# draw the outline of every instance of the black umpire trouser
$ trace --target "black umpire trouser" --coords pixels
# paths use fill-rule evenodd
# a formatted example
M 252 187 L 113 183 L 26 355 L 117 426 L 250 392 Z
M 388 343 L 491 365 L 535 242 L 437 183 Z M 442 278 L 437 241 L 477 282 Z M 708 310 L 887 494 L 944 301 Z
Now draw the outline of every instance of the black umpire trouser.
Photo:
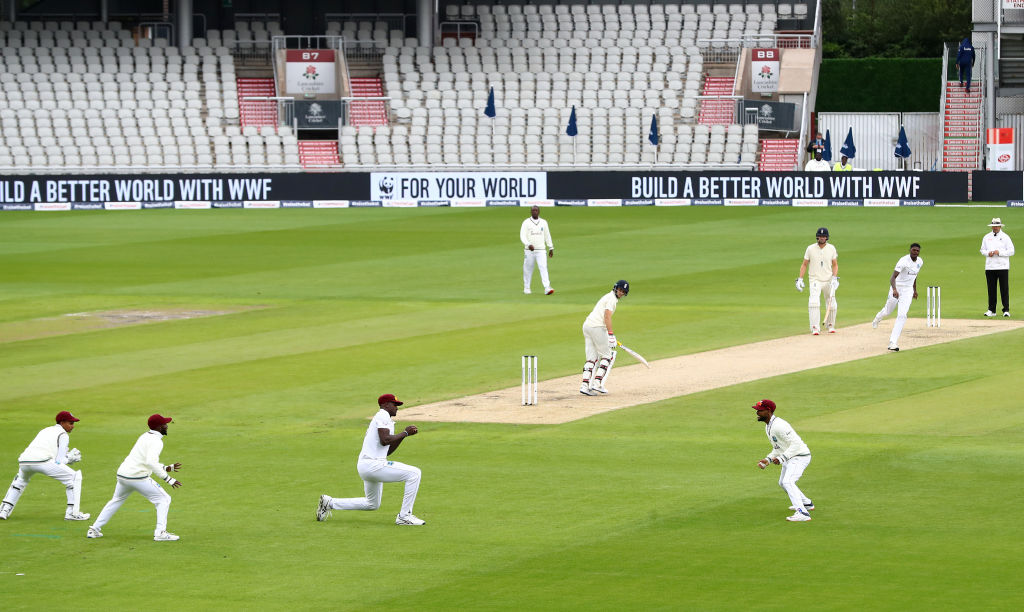
M 1002 270 L 986 270 L 986 275 L 988 294 L 988 310 L 992 312 L 996 312 L 997 297 L 996 292 L 996 283 L 999 282 L 999 288 L 1002 298 L 1002 312 L 1009 312 L 1008 269 Z

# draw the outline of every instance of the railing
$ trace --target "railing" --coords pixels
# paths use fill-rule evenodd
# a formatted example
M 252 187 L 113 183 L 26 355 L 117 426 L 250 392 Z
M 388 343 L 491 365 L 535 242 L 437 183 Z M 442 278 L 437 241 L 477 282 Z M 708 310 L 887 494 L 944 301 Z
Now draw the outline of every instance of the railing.
M 293 129 L 297 131 L 297 120 L 295 116 L 294 106 L 295 97 L 267 96 L 246 96 L 241 98 L 241 101 L 272 101 L 276 102 L 278 122 L 279 125 L 290 125 Z
M 406 32 L 406 23 L 411 16 L 403 13 L 325 13 L 324 17 L 327 22 L 341 22 L 339 23 L 366 21 L 373 22 L 379 21 L 387 24 L 390 31 L 396 29 Z
M 281 13 L 271 13 L 234 13 L 234 22 L 245 22 L 250 24 L 256 22 L 266 23 L 267 22 L 281 22 Z
M 470 21 L 444 21 L 439 23 L 438 30 L 439 38 L 442 42 L 446 38 L 453 38 L 460 40 L 465 37 L 475 40 L 479 37 L 479 26 L 476 22 Z
M 0 166 L 0 174 L 11 175 L 62 174 L 158 174 L 178 173 L 182 171 L 224 173 L 251 172 L 298 172 L 303 170 L 301 164 L 227 164 L 212 164 L 202 164 L 148 165 L 144 166 L 134 165 L 125 165 L 105 166 L 101 165 L 59 166 Z
M 347 40 L 343 43 L 342 47 L 345 58 L 350 62 L 377 63 L 382 61 L 382 57 L 388 47 L 387 43 L 378 43 L 371 41 L 351 41 Z
M 727 100 L 734 100 L 733 121 L 735 123 L 741 123 L 744 115 L 743 106 L 743 96 L 739 95 L 700 95 L 696 96 L 697 101 L 708 100 L 716 101 Z M 756 124 L 756 118 L 754 122 Z
M 150 39 L 151 40 L 164 39 L 171 45 L 175 44 L 174 29 L 174 25 L 168 22 L 150 21 L 146 21 L 138 23 L 138 31 L 140 38 Z
M 705 61 L 716 63 L 732 63 L 738 58 L 742 49 L 757 48 L 801 48 L 806 49 L 817 48 L 817 37 L 813 34 L 768 34 L 744 36 L 739 38 L 712 38 L 698 39 L 696 45 Z

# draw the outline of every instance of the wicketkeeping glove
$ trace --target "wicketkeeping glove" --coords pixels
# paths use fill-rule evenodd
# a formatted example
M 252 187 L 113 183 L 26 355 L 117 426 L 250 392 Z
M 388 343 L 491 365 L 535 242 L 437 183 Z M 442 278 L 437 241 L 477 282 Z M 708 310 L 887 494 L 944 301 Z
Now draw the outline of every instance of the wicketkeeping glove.
M 798 291 L 801 292 L 804 290 L 804 282 L 802 277 L 797 279 L 796 278 L 795 286 Z
M 81 461 L 82 457 L 80 450 L 76 448 L 72 448 L 67 452 L 66 457 L 66 464 L 72 464 Z
M 617 340 L 614 334 L 613 333 L 609 333 L 608 338 L 608 340 L 610 348 L 615 349 L 618 345 Z

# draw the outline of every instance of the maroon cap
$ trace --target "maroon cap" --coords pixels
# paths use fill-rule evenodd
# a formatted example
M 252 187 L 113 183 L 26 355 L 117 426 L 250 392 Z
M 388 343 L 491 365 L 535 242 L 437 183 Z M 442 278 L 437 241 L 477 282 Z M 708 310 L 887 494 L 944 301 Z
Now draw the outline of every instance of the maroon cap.
M 398 406 L 402 405 L 404 402 L 397 400 L 394 394 L 382 394 L 378 399 L 378 405 L 382 405 L 387 402 L 391 402 Z
M 56 423 L 59 423 L 67 421 L 72 422 L 77 422 L 81 420 L 75 417 L 68 411 L 60 411 L 56 416 Z
M 159 414 L 155 414 L 150 416 L 148 420 L 148 424 L 150 429 L 156 429 L 162 425 L 167 424 L 172 422 L 172 418 L 168 417 L 164 417 Z
M 776 410 L 776 403 L 769 399 L 762 399 L 754 404 L 752 407 L 756 410 L 763 410 L 761 409 L 772 411 Z

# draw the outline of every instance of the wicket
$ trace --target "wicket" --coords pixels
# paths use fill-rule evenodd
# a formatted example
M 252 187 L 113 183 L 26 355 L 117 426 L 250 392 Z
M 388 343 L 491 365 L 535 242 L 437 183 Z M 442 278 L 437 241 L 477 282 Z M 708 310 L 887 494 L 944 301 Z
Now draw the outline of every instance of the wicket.
M 536 355 L 523 355 L 521 360 L 522 370 L 522 385 L 521 389 L 522 401 L 522 405 L 538 405 L 538 359 Z
M 926 317 L 926 327 L 941 327 L 941 286 L 927 286 Z

